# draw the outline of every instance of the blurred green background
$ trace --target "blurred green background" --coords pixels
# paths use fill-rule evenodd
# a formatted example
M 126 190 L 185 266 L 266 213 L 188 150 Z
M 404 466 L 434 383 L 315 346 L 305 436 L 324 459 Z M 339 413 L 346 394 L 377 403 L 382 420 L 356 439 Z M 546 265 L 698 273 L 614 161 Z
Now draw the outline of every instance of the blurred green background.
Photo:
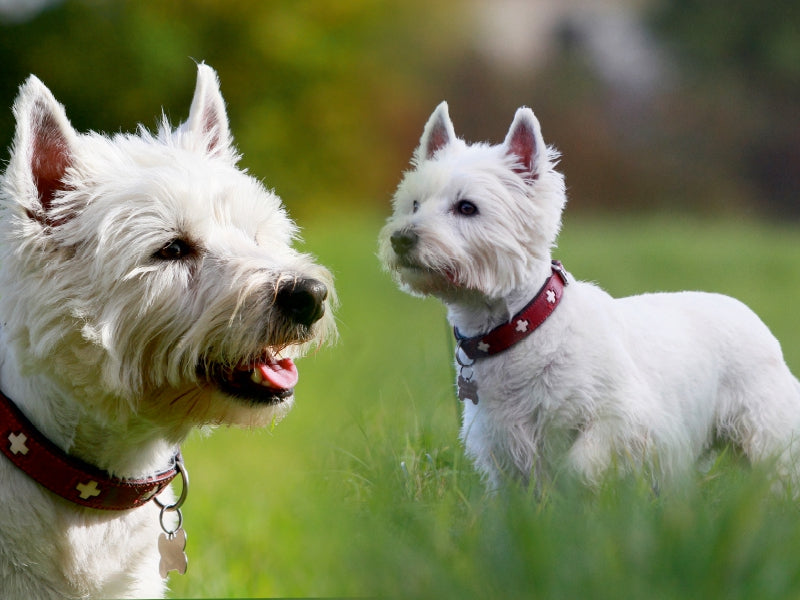
M 193 61 L 205 61 L 218 70 L 242 164 L 279 193 L 304 232 L 303 247 L 333 269 L 342 303 L 338 315 L 340 342 L 302 360 L 296 408 L 273 432 L 227 430 L 192 437 L 183 450 L 193 482 L 185 512 L 190 564 L 187 576 L 170 578 L 173 597 L 354 596 L 386 597 L 797 598 L 800 594 L 800 517 L 794 502 L 770 497 L 759 475 L 726 458 L 698 477 L 696 494 L 655 497 L 635 480 L 592 497 L 575 490 L 537 503 L 523 489 L 488 498 L 465 458 L 457 438 L 459 407 L 454 398 L 450 335 L 439 303 L 401 295 L 375 259 L 376 238 L 394 189 L 433 107 L 446 98 L 458 134 L 469 140 L 502 141 L 517 106 L 530 105 L 541 120 L 545 139 L 560 148 L 570 196 L 558 255 L 577 277 L 596 281 L 616 296 L 651 290 L 703 289 L 736 295 L 755 309 L 780 338 L 790 367 L 800 372 L 800 228 L 800 7 L 795 0 L 575 0 L 235 1 L 95 1 L 0 0 L 0 107 L 0 141 L 8 146 L 14 133 L 10 106 L 24 77 L 35 72 L 64 104 L 75 128 L 109 132 L 155 126 L 162 107 L 174 124 L 187 116 L 196 73 Z

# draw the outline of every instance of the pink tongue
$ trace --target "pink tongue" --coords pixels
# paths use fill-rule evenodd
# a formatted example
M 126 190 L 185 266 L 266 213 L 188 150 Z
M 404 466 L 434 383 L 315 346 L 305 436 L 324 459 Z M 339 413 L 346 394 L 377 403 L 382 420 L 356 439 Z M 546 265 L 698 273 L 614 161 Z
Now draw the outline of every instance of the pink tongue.
M 296 386 L 298 379 L 298 372 L 296 367 L 291 358 L 286 358 L 278 361 L 271 361 L 258 364 L 256 367 L 262 375 L 264 382 L 268 383 L 270 387 L 281 389 L 290 389 Z

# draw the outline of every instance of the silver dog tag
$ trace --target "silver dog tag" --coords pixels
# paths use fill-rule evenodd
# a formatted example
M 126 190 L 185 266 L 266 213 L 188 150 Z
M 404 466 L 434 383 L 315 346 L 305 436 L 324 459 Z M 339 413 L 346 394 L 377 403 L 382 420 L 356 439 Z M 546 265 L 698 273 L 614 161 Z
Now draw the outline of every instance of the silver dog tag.
M 465 378 L 461 375 L 459 375 L 457 380 L 458 396 L 461 401 L 470 400 L 476 405 L 478 404 L 478 387 L 476 382 Z
M 159 566 L 159 571 L 162 578 L 166 578 L 169 571 L 177 571 L 180 575 L 185 574 L 188 564 L 188 559 L 184 551 L 187 537 L 184 529 L 180 528 L 171 534 L 161 533 L 159 537 L 158 547 L 161 558 Z

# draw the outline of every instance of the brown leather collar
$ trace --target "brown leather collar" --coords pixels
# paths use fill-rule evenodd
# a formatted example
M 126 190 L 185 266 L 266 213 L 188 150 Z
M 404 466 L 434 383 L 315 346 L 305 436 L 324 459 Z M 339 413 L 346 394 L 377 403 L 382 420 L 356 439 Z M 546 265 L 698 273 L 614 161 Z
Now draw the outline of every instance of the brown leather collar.
M 164 471 L 142 479 L 126 479 L 115 477 L 100 469 L 66 453 L 41 434 L 10 399 L 0 392 L 0 448 L 11 461 L 30 477 L 52 492 L 76 504 L 96 509 L 113 510 L 127 510 L 142 506 L 160 493 L 179 472 L 180 451 L 173 457 L 171 467 Z

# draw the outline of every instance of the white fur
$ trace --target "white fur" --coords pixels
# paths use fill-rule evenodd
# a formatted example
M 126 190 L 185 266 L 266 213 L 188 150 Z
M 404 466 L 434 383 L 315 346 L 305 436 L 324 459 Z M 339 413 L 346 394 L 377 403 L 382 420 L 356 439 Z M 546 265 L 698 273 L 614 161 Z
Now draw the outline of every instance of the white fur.
M 292 396 L 279 403 L 257 403 L 230 397 L 197 372 L 199 366 L 248 364 L 267 350 L 298 356 L 304 347 L 334 333 L 330 310 L 312 326 L 301 327 L 286 319 L 274 303 L 280 282 L 305 277 L 324 282 L 333 293 L 329 272 L 291 247 L 297 231 L 276 195 L 239 168 L 215 71 L 201 63 L 189 119 L 174 131 L 165 120 L 156 134 L 77 134 L 49 90 L 32 75 L 21 88 L 14 109 L 18 126 L 0 197 L 0 387 L 50 440 L 68 452 L 119 477 L 142 477 L 163 469 L 192 428 L 219 423 L 257 426 L 281 419 L 292 406 Z M 158 573 L 158 508 L 152 503 L 133 511 L 113 512 L 79 508 L 45 491 L 4 458 L 0 457 L 0 594 L 5 598 L 73 598 L 162 597 L 165 585 Z M 159 250 L 177 238 L 192 247 L 187 260 L 164 261 L 154 258 Z M 61 169 L 52 196 L 40 190 L 48 171 Z
M 779 343 L 755 314 L 738 301 L 721 295 L 693 292 L 645 295 L 615 299 L 593 284 L 571 280 L 555 312 L 529 337 L 505 352 L 475 362 L 474 369 L 480 403 L 465 402 L 461 434 L 468 453 L 493 488 L 507 477 L 543 484 L 563 466 L 595 485 L 609 469 L 645 468 L 659 481 L 675 481 L 719 438 L 739 446 L 751 461 L 778 460 L 779 473 L 796 486 L 795 438 L 800 428 L 800 385 L 785 364 Z M 407 292 L 437 296 L 447 305 L 449 321 L 465 336 L 480 335 L 507 321 L 530 300 L 550 274 L 551 250 L 555 243 L 566 198 L 562 176 L 553 169 L 557 154 L 544 145 L 538 122 L 530 109 L 519 108 L 503 145 L 467 144 L 455 137 L 445 102 L 430 117 L 410 171 L 406 173 L 394 197 L 394 212 L 380 234 L 380 258 Z M 394 251 L 391 235 L 416 235 L 413 249 Z M 464 217 L 456 208 L 466 198 L 478 206 L 478 214 Z

